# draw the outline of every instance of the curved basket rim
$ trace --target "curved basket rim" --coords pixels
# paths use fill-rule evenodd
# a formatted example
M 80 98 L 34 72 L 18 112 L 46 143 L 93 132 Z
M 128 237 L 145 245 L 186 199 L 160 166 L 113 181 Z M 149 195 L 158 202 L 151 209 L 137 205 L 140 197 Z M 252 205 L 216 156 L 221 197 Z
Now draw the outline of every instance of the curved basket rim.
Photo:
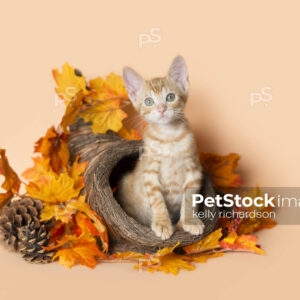
M 118 141 L 114 141 L 112 147 L 107 147 L 96 156 L 89 165 L 85 173 L 86 180 L 87 200 L 91 207 L 102 217 L 109 228 L 117 237 L 126 243 L 138 245 L 142 248 L 155 249 L 166 247 L 172 247 L 180 240 L 180 247 L 192 244 L 201 240 L 215 229 L 218 219 L 216 216 L 212 221 L 205 222 L 205 232 L 201 235 L 195 236 L 181 230 L 176 230 L 169 240 L 163 240 L 156 236 L 154 232 L 150 228 L 139 223 L 124 211 L 114 196 L 109 181 L 110 175 L 114 167 L 124 158 L 130 156 L 137 156 L 142 146 L 142 141 L 128 141 L 123 139 Z M 216 211 L 218 207 L 213 207 L 211 211 Z M 109 166 L 105 163 L 109 161 Z

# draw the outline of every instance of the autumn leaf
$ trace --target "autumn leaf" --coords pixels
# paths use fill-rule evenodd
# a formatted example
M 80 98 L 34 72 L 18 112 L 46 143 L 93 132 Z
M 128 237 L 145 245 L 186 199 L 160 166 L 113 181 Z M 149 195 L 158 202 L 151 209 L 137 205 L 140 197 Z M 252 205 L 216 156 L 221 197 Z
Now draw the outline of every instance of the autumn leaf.
M 171 273 L 177 275 L 179 270 L 182 269 L 190 271 L 195 269 L 195 267 L 190 261 L 192 260 L 188 256 L 176 254 L 172 251 L 180 244 L 178 242 L 175 246 L 171 247 L 166 247 L 162 249 L 157 251 L 154 255 L 145 255 L 145 259 L 139 259 L 139 264 L 134 266 L 135 269 L 139 269 L 143 268 L 150 272 L 158 271 L 162 271 L 165 273 Z
M 50 160 L 51 159 L 39 156 L 33 158 L 34 166 L 28 169 L 22 173 L 22 175 L 25 179 L 30 180 L 36 182 L 42 182 L 43 178 L 44 179 L 42 175 L 46 172 L 49 172 L 50 170 Z
M 74 234 L 65 234 L 61 239 L 56 241 L 56 243 L 49 245 L 45 247 L 43 247 L 44 250 L 51 251 L 55 249 L 61 248 L 69 243 L 72 245 L 78 240 L 78 237 Z
M 116 97 L 127 98 L 127 92 L 123 81 L 121 76 L 119 76 L 113 73 L 111 73 L 105 78 L 107 79 L 102 79 L 101 77 L 95 78 L 97 79 L 90 80 L 89 84 L 91 89 L 91 96 L 98 100 L 104 100 L 110 98 Z
M 260 207 L 253 205 L 253 206 L 246 208 L 242 209 L 245 211 L 250 212 L 255 212 L 252 214 L 248 214 L 251 216 L 248 218 L 242 219 L 237 229 L 237 233 L 240 235 L 245 234 L 249 234 L 266 228 L 268 229 L 274 227 L 276 224 L 276 222 L 270 218 L 262 217 L 264 218 L 258 218 L 258 212 L 262 214 L 265 213 L 269 213 L 273 211 L 273 207 L 271 206 L 264 206 Z M 254 187 L 250 193 L 250 194 L 245 193 L 245 196 L 255 199 L 257 197 L 262 197 L 262 192 L 259 187 Z
M 134 129 L 130 129 L 128 130 L 124 127 L 122 127 L 121 130 L 118 131 L 118 135 L 122 138 L 129 140 L 138 140 L 142 139 L 142 137 L 138 131 Z
M 64 133 L 68 133 L 68 126 L 70 125 L 74 125 L 78 117 L 80 110 L 83 109 L 84 106 L 83 101 L 84 97 L 84 93 L 81 91 L 78 92 L 78 93 L 74 95 L 74 96 L 70 101 L 66 108 L 66 110 L 61 122 L 61 124 L 60 124 L 64 132 Z
M 46 203 L 40 216 L 41 221 L 48 221 L 52 219 L 53 218 L 57 221 L 61 221 L 62 223 L 67 224 L 73 220 L 73 217 L 76 212 L 76 209 L 67 205 L 63 205 L 59 204 L 59 205 L 48 204 Z
M 26 186 L 27 194 L 32 197 L 41 200 L 46 203 L 53 204 L 66 202 L 68 200 L 77 198 L 83 186 L 77 186 L 77 181 L 69 175 L 66 171 L 59 174 L 59 175 L 52 171 L 48 171 L 43 174 L 43 183 L 37 183 L 32 181 Z
M 128 100 L 127 95 L 126 89 L 123 82 L 122 78 L 113 73 L 112 73 L 104 79 L 99 77 L 95 79 L 90 81 L 91 92 L 89 96 L 91 100 L 92 105 L 91 105 L 80 112 L 79 115 L 86 122 L 92 122 L 92 128 L 94 133 L 106 133 L 109 129 L 118 132 L 123 127 L 122 120 L 128 116 L 121 108 L 121 101 L 123 104 L 123 100 Z
M 265 253 L 262 249 L 257 246 L 258 239 L 256 236 L 250 235 L 244 235 L 238 236 L 236 232 L 237 231 L 232 231 L 227 237 L 223 239 L 220 243 L 221 248 L 225 249 L 238 250 L 242 250 L 252 252 L 259 254 L 265 254 Z
M 113 130 L 113 131 L 117 132 L 123 127 L 122 120 L 128 116 L 124 111 L 120 109 L 121 100 L 117 99 L 115 100 L 104 100 L 79 113 L 79 116 L 87 123 L 92 121 L 92 129 L 94 133 L 105 133 L 109 130 Z
M 86 83 L 84 77 L 76 70 L 67 63 L 65 63 L 62 68 L 62 72 L 60 73 L 57 68 L 53 70 L 52 73 L 57 85 L 56 92 L 60 98 L 67 101 L 66 104 L 70 100 L 80 91 L 85 95 L 89 93 L 89 92 L 86 87 Z
M 4 205 L 8 199 L 10 199 L 13 195 L 19 191 L 20 186 L 21 182 L 19 178 L 15 172 L 10 166 L 8 160 L 6 156 L 6 152 L 4 149 L 0 149 L 0 175 L 4 175 L 4 181 L 2 185 L 0 186 L 7 192 L 3 193 L 0 193 L 0 207 Z
M 140 264 L 133 266 L 137 269 L 145 268 L 151 273 L 155 271 L 162 271 L 165 273 L 172 273 L 173 275 L 177 275 L 180 269 L 184 269 L 185 270 L 190 271 L 195 269 L 195 267 L 190 261 L 192 260 L 188 257 L 183 255 L 179 255 L 174 253 L 170 253 L 166 255 L 161 257 L 160 256 L 159 263 L 152 264 L 148 264 L 148 261 L 143 262 Z
M 118 259 L 130 261 L 135 261 L 139 263 L 133 267 L 136 269 L 144 269 L 150 272 L 158 271 L 162 271 L 165 273 L 171 273 L 177 276 L 179 269 L 190 270 L 194 270 L 195 266 L 191 263 L 192 259 L 185 255 L 176 254 L 172 251 L 180 244 L 179 242 L 172 247 L 166 247 L 157 251 L 155 254 L 144 254 L 133 252 L 127 252 L 121 253 L 119 252 L 110 256 L 109 259 Z
M 93 236 L 101 236 L 101 235 L 96 228 L 90 218 L 83 213 L 79 212 L 77 212 L 75 216 L 75 222 L 76 226 L 74 227 L 73 232 L 77 235 L 75 236 L 80 236 L 81 234 L 90 232 Z
M 73 266 L 78 262 L 82 265 L 85 265 L 92 269 L 96 266 L 97 262 L 96 258 L 94 257 L 98 257 L 104 259 L 107 257 L 104 257 L 102 252 L 100 251 L 95 243 L 87 242 L 85 243 L 81 243 L 76 245 L 71 248 L 65 248 L 58 250 L 53 259 L 59 258 L 59 263 L 66 266 L 67 268 L 71 268 Z
M 222 252 L 217 252 L 215 253 L 202 253 L 190 256 L 193 262 L 198 263 L 206 263 L 208 259 L 219 257 L 224 255 L 226 253 Z
M 91 219 L 93 223 L 93 226 L 96 228 L 97 232 L 95 235 L 99 236 L 101 240 L 103 248 L 103 250 L 107 253 L 109 244 L 108 243 L 108 236 L 106 226 L 105 226 L 103 221 L 99 215 L 94 211 L 90 208 L 89 204 L 85 202 L 85 196 L 80 196 L 77 201 L 70 201 L 68 204 L 69 207 L 77 210 L 83 213 Z
M 201 163 L 205 171 L 210 177 L 215 186 L 220 189 L 225 188 L 235 187 L 239 186 L 242 182 L 242 180 L 239 174 L 233 173 L 235 168 L 238 166 L 238 161 L 240 158 L 239 154 L 232 153 L 226 156 L 221 156 L 216 154 L 210 153 L 200 153 L 200 159 Z
M 48 243 L 48 245 L 50 245 L 57 242 L 62 237 L 65 232 L 65 224 L 61 222 L 56 222 L 55 226 L 50 230 L 50 239 Z
M 220 217 L 218 221 L 218 227 L 222 228 L 225 233 L 229 233 L 234 230 L 237 230 L 240 225 L 243 219 L 237 218 L 230 219 L 225 217 Z
M 43 209 L 41 216 L 41 221 L 47 221 L 53 218 L 57 221 L 61 221 L 62 223 L 69 224 L 74 218 L 76 226 L 72 230 L 78 235 L 89 232 L 94 236 L 98 236 L 102 243 L 103 249 L 106 253 L 108 250 L 108 236 L 106 227 L 103 222 L 101 218 L 90 208 L 89 204 L 85 202 L 85 196 L 83 195 L 78 197 L 78 199 L 65 202 L 64 205 L 56 205 L 46 204 Z
M 83 234 L 79 237 L 76 237 L 76 235 L 68 236 L 62 241 L 64 242 L 59 244 L 60 247 L 69 243 L 69 246 L 58 250 L 54 256 L 53 259 L 59 258 L 59 263 L 66 266 L 66 267 L 70 268 L 79 262 L 81 265 L 85 265 L 91 268 L 94 268 L 97 262 L 96 258 L 103 259 L 107 259 L 107 257 L 104 253 L 100 251 L 97 245 L 94 237 L 90 234 Z M 47 250 L 52 248 L 48 247 Z
M 130 252 L 130 251 L 128 252 L 118 252 L 113 254 L 108 258 L 112 259 L 129 260 L 135 261 L 141 259 L 146 259 L 145 255 L 140 253 L 134 252 Z
M 68 168 L 69 158 L 70 158 L 68 148 L 68 136 L 64 133 L 59 134 L 54 127 L 50 127 L 47 131 L 46 135 L 38 140 L 35 145 L 35 153 L 41 153 L 43 157 L 50 160 L 50 165 L 53 170 L 57 173 L 61 172 L 64 169 Z
M 88 162 L 83 162 L 79 163 L 79 157 L 78 155 L 73 163 L 73 164 L 69 173 L 72 178 L 74 179 L 75 183 L 74 188 L 83 188 L 84 186 L 84 176 L 82 176 L 88 164 Z
M 217 248 L 219 248 L 219 241 L 222 236 L 222 229 L 220 228 L 215 231 L 211 233 L 202 240 L 191 245 L 190 245 L 183 247 L 183 250 L 188 254 L 198 253 Z
M 67 200 L 76 199 L 84 185 L 84 178 L 82 175 L 88 163 L 86 162 L 80 163 L 78 162 L 79 158 L 77 156 L 71 168 L 64 168 L 63 172 L 58 174 L 52 171 L 47 164 L 48 159 L 38 158 L 34 158 L 35 165 L 33 168 L 26 170 L 23 174 L 27 179 L 32 180 L 26 185 L 26 189 L 29 196 L 39 199 L 48 204 L 56 204 L 66 202 Z M 60 210 L 54 207 L 47 207 L 49 215 L 52 208 L 52 215 L 55 209 L 59 212 Z

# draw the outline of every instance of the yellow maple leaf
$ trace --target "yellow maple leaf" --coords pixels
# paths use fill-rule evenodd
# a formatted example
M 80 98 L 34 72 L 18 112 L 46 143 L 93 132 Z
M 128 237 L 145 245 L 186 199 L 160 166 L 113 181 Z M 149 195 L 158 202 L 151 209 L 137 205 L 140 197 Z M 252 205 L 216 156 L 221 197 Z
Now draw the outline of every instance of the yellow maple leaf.
M 196 263 L 206 263 L 208 259 L 209 259 L 222 256 L 226 253 L 222 252 L 217 252 L 215 253 L 202 253 L 191 256 L 192 261 Z
M 102 79 L 101 77 L 95 78 L 97 79 L 90 80 L 89 84 L 92 91 L 91 96 L 98 100 L 104 100 L 109 98 L 121 96 L 119 97 L 123 98 L 127 97 L 127 92 L 123 81 L 121 76 L 119 76 L 113 73 L 111 73 L 105 78 L 107 79 Z
M 40 216 L 40 219 L 42 222 L 51 220 L 53 217 L 57 221 L 61 221 L 61 222 L 66 224 L 72 221 L 73 216 L 76 212 L 76 209 L 71 206 L 65 205 L 64 206 L 60 205 L 55 205 L 46 203 L 45 205 L 44 203 L 44 207 Z
M 188 257 L 183 255 L 179 255 L 174 253 L 168 253 L 160 258 L 159 263 L 153 264 L 152 263 L 148 264 L 147 261 L 143 262 L 140 264 L 133 266 L 137 269 L 139 269 L 143 267 L 147 269 L 151 273 L 155 271 L 162 271 L 165 273 L 172 273 L 173 275 L 177 275 L 179 271 L 179 269 L 183 269 L 189 271 L 194 270 L 195 266 L 190 262 L 192 260 Z
M 189 254 L 196 253 L 204 252 L 205 251 L 221 247 L 219 245 L 219 241 L 222 236 L 222 229 L 220 228 L 218 229 L 207 236 L 202 240 L 191 245 L 190 245 L 183 247 L 184 251 Z
M 68 171 L 65 167 L 63 171 L 58 174 L 52 171 L 48 163 L 49 159 L 39 157 L 34 159 L 35 165 L 33 168 L 29 169 L 23 173 L 23 176 L 31 181 L 26 185 L 26 189 L 29 196 L 39 199 L 49 204 L 56 204 L 65 202 L 72 199 L 77 199 L 79 193 L 84 186 L 84 178 L 82 175 L 88 162 L 78 163 L 79 157 L 76 158 L 71 168 Z M 54 214 L 54 209 L 58 212 L 61 210 L 48 207 L 47 215 Z
M 83 162 L 79 163 L 79 156 L 77 156 L 71 168 L 69 173 L 71 177 L 75 180 L 75 188 L 84 186 L 84 178 L 82 175 L 84 172 L 88 163 L 89 162 Z
M 165 273 L 171 273 L 177 276 L 179 269 L 192 270 L 196 268 L 190 263 L 192 259 L 185 255 L 180 255 L 173 252 L 176 247 L 181 243 L 179 242 L 172 247 L 166 247 L 157 251 L 155 254 L 144 254 L 133 252 L 127 252 L 121 253 L 119 252 L 110 256 L 110 259 L 118 259 L 132 261 L 138 261 L 138 264 L 133 267 L 136 269 L 145 269 L 150 272 L 158 271 L 162 271 Z
M 117 132 L 123 127 L 122 120 L 128 116 L 124 111 L 120 109 L 120 99 L 114 100 L 104 100 L 96 105 L 94 105 L 79 113 L 79 116 L 87 123 L 92 121 L 92 129 L 94 133 L 105 133 L 109 130 L 113 130 L 113 131 Z
M 190 271 L 196 269 L 192 262 L 199 263 L 205 263 L 208 259 L 224 255 L 220 247 L 219 242 L 220 234 L 220 230 L 217 230 L 208 237 L 202 244 L 198 244 L 196 249 L 191 249 L 187 248 L 190 252 L 186 254 L 178 254 L 174 253 L 174 249 L 180 244 L 178 243 L 172 247 L 166 247 L 157 251 L 155 254 L 144 254 L 133 252 L 119 252 L 114 254 L 109 257 L 109 259 L 117 259 L 124 260 L 132 262 L 138 262 L 138 264 L 133 266 L 136 269 L 144 269 L 150 272 L 158 271 L 162 271 L 165 273 L 171 273 L 177 275 L 180 269 L 182 269 Z M 191 251 L 199 250 L 199 247 L 202 252 L 196 253 Z
M 110 256 L 110 259 L 130 260 L 135 261 L 141 259 L 146 259 L 145 255 L 140 253 L 128 251 L 129 252 L 119 252 L 115 253 Z
M 80 111 L 84 106 L 83 102 L 84 98 L 84 95 L 82 91 L 79 91 L 70 101 L 63 116 L 60 124 L 65 134 L 66 133 L 70 132 L 68 126 L 74 124 L 78 117 L 78 115 Z
M 53 204 L 60 203 L 64 202 L 68 200 L 77 198 L 82 187 L 83 186 L 76 187 L 76 180 L 69 175 L 66 171 L 59 174 L 59 175 L 52 171 L 48 171 L 43 174 L 43 183 L 38 183 L 31 181 L 26 187 L 27 192 L 29 196 L 39 199 L 47 203 Z
M 61 73 L 57 70 L 59 69 L 54 69 L 52 72 L 54 78 L 57 84 L 56 92 L 61 99 L 66 100 L 66 104 L 68 104 L 71 99 L 80 91 L 82 91 L 84 95 L 86 95 L 90 92 L 86 89 L 86 83 L 84 77 L 79 75 L 78 72 L 76 75 L 75 69 L 72 67 L 67 63 L 65 63 L 62 68 L 62 72 Z

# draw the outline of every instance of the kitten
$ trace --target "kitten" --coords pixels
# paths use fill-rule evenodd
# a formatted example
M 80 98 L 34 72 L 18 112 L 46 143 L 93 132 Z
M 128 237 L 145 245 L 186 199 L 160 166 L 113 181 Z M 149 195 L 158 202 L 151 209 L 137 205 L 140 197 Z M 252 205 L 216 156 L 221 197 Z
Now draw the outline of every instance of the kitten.
M 188 90 L 188 76 L 185 61 L 180 55 L 173 60 L 166 77 L 145 80 L 131 68 L 125 67 L 123 71 L 123 78 L 130 100 L 135 108 L 147 123 L 143 136 L 144 145 L 143 152 L 134 170 L 124 176 L 120 183 L 119 196 L 120 204 L 127 213 L 141 223 L 150 226 L 157 236 L 164 240 L 169 238 L 174 232 L 172 221 L 179 220 L 176 227 L 195 235 L 203 234 L 204 226 L 201 220 L 192 218 L 192 194 L 198 191 L 201 184 L 202 170 L 198 157 L 198 153 L 193 132 L 184 117 L 184 107 L 187 100 Z

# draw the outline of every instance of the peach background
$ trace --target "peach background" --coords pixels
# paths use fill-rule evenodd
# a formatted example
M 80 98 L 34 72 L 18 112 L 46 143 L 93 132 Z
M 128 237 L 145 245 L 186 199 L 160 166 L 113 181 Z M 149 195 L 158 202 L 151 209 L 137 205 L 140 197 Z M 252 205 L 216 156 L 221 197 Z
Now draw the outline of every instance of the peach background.
M 242 155 L 240 169 L 247 185 L 276 186 L 299 186 L 299 112 L 300 108 L 299 73 L 300 68 L 299 13 L 300 6 L 298 1 L 235 1 L 231 0 L 223 1 L 105 1 L 7 1 L 1 0 L 0 22 L 1 34 L 1 103 L 0 136 L 1 147 L 6 149 L 11 164 L 20 173 L 31 164 L 32 144 L 53 124 L 57 124 L 63 112 L 63 105 L 54 105 L 54 83 L 50 70 L 55 67 L 61 67 L 66 61 L 83 71 L 87 78 L 105 75 L 112 71 L 119 73 L 125 64 L 132 66 L 147 77 L 164 75 L 174 55 L 181 54 L 186 58 L 189 69 L 191 86 L 187 115 L 197 135 L 201 150 L 224 154 L 236 152 Z M 76 267 L 70 271 L 56 264 L 35 266 L 24 262 L 16 255 L 0 247 L 0 300 L 15 299 L 112 298 L 135 299 L 171 298 L 246 299 L 281 298 L 298 299 L 299 240 L 300 229 L 296 226 L 279 226 L 269 231 L 264 231 L 259 234 L 263 247 L 268 253 L 268 257 L 246 254 L 230 254 L 198 266 L 195 272 L 182 272 L 176 277 L 171 275 L 139 273 L 126 264 L 100 265 L 92 271 L 83 267 Z M 138 45 L 139 34 L 149 32 L 152 27 L 160 28 L 161 41 L 156 46 L 149 44 L 140 49 Z M 250 93 L 259 91 L 265 87 L 271 87 L 273 99 L 266 108 L 262 102 L 250 107 Z

